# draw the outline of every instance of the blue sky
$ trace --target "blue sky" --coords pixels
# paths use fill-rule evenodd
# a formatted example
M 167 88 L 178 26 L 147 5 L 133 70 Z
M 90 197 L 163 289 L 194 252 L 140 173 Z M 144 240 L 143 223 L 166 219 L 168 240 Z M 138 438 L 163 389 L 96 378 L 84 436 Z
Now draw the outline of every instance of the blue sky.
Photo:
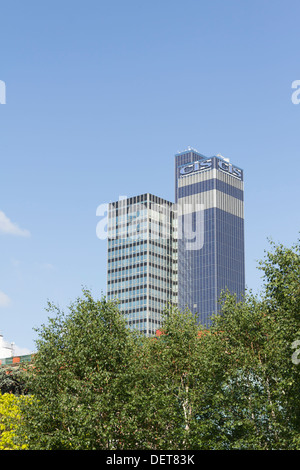
M 1 3 L 1 21 L 0 38 L 1 49 L 0 78 L 6 85 L 6 104 L 0 104 L 0 151 L 1 173 L 0 196 L 0 329 L 6 340 L 15 342 L 19 352 L 34 351 L 36 334 L 34 329 L 47 322 L 48 314 L 45 310 L 48 299 L 63 309 L 81 293 L 82 286 L 89 287 L 98 298 L 106 288 L 106 241 L 96 238 L 97 206 L 120 197 L 149 192 L 174 201 L 174 154 L 191 146 L 208 157 L 220 153 L 245 170 L 246 283 L 254 292 L 261 288 L 261 274 L 257 269 L 257 262 L 268 248 L 268 237 L 286 245 L 292 245 L 299 238 L 299 142 L 300 106 L 291 103 L 292 81 L 300 79 L 299 60 L 299 1 L 258 0 L 166 0 L 64 1 L 16 0 Z

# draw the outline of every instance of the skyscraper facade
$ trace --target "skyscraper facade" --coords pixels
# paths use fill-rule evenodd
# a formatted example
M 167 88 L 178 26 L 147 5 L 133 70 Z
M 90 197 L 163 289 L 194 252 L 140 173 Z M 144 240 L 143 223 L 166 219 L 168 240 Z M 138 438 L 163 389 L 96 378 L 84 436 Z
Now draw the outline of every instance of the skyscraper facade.
M 136 329 L 147 335 L 152 335 L 161 325 L 162 313 L 169 303 L 177 303 L 177 271 L 176 214 L 173 209 L 175 204 L 148 193 L 113 202 L 108 204 L 108 256 L 107 299 L 118 299 L 120 311 L 124 314 L 128 327 L 132 329 Z
M 238 299 L 244 293 L 245 285 L 244 262 L 244 193 L 243 170 L 232 164 L 226 159 L 219 155 L 208 158 L 191 148 L 175 155 L 175 201 L 177 206 L 178 220 L 178 308 L 184 310 L 187 306 L 192 312 L 197 314 L 199 323 L 209 327 L 211 315 L 219 313 L 220 308 L 219 298 L 222 291 L 227 290 L 238 295 Z
M 119 307 L 131 329 L 137 329 L 147 335 L 152 335 L 161 325 L 163 311 L 169 303 L 177 305 L 182 312 L 187 308 L 197 316 L 198 322 L 207 327 L 211 325 L 211 316 L 220 312 L 220 296 L 222 292 L 228 290 L 240 299 L 245 290 L 244 233 L 244 171 L 220 155 L 209 157 L 204 156 L 194 149 L 189 149 L 175 155 L 175 204 L 166 200 L 148 193 L 110 203 L 108 207 L 108 260 L 107 293 L 108 299 L 118 299 Z

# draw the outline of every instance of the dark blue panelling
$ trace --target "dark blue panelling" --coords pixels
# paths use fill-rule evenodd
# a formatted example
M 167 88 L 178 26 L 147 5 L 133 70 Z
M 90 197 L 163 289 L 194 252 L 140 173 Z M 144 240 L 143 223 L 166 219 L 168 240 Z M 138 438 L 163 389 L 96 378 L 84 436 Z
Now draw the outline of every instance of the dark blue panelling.
M 209 326 L 211 315 L 220 311 L 218 301 L 221 291 L 227 289 L 239 296 L 244 293 L 245 288 L 244 245 L 244 220 L 216 208 L 204 210 L 204 243 L 202 249 L 192 250 L 187 250 L 187 241 L 178 239 L 178 303 L 181 310 L 187 307 L 198 316 L 199 323 Z M 175 156 L 175 201 L 183 197 L 215 189 L 243 201 L 243 191 L 217 179 L 210 179 L 206 181 L 189 185 L 183 188 L 178 188 L 178 167 L 207 157 L 192 151 L 188 151 Z M 218 157 L 212 157 L 212 168 L 218 168 Z
M 216 178 L 213 178 L 208 180 L 181 187 L 178 188 L 178 199 L 187 196 L 192 195 L 211 190 L 215 189 L 225 193 L 226 194 L 234 197 L 242 201 L 243 201 L 243 191 Z
M 198 250 L 186 250 L 186 240 L 178 240 L 178 299 L 179 309 L 184 310 L 186 306 L 193 312 L 197 313 L 199 322 L 209 327 L 211 315 L 219 312 L 218 300 L 222 290 L 228 289 L 239 296 L 244 293 L 245 286 L 244 269 L 244 220 L 219 209 L 213 208 L 204 211 L 204 243 L 202 248 Z

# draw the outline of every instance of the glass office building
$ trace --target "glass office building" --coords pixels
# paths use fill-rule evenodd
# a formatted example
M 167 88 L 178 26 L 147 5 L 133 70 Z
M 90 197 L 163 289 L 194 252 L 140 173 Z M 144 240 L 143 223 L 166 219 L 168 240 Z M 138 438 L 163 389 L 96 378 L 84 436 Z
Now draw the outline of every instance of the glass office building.
M 156 330 L 161 326 L 161 314 L 169 303 L 177 303 L 177 274 L 176 213 L 173 208 L 175 204 L 148 193 L 113 202 L 108 204 L 108 258 L 107 299 L 116 299 L 120 302 L 119 307 L 125 316 L 127 324 L 131 329 L 136 329 L 147 335 L 155 334 Z
M 178 219 L 178 306 L 182 311 L 187 307 L 197 315 L 200 323 L 209 327 L 211 315 L 220 312 L 219 299 L 221 292 L 227 289 L 239 297 L 244 293 L 245 287 L 244 260 L 244 192 L 243 171 L 219 155 L 208 158 L 191 148 L 175 155 L 175 200 L 177 205 Z

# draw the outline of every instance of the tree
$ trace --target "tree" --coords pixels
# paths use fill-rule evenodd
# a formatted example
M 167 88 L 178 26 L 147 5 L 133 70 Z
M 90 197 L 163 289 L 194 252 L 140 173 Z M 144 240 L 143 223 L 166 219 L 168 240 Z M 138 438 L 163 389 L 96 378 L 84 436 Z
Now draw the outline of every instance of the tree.
M 21 418 L 20 406 L 22 401 L 24 406 L 30 406 L 31 399 L 28 397 L 20 396 L 16 396 L 12 394 L 6 393 L 4 394 L 0 394 L 0 450 L 23 450 L 27 449 L 26 444 L 22 443 L 21 432 L 19 432 L 19 429 L 22 417 Z M 21 441 L 21 444 L 16 443 L 16 438 L 18 434 L 18 440 Z M 23 436 L 23 442 L 25 439 Z
M 221 300 L 222 304 L 222 314 L 214 318 L 210 333 L 203 340 L 211 387 L 207 404 L 211 410 L 207 416 L 210 427 L 213 431 L 209 438 L 208 445 L 213 448 L 246 449 L 299 449 L 300 414 L 299 403 L 300 378 L 298 365 L 293 363 L 291 346 L 295 339 L 299 339 L 300 269 L 299 243 L 290 248 L 271 243 L 272 250 L 268 251 L 259 265 L 264 274 L 264 290 L 259 298 L 247 293 L 242 302 L 237 302 L 234 296 L 225 293 Z M 210 366 L 214 362 L 217 374 Z
M 177 308 L 171 307 L 164 313 L 164 321 L 158 337 L 154 338 L 148 338 L 143 345 L 143 353 L 140 358 L 139 376 L 135 388 L 135 393 L 140 402 L 135 402 L 135 415 L 139 425 L 137 432 L 140 447 L 150 449 L 188 449 L 191 443 L 191 436 L 194 419 L 196 402 L 201 392 L 201 371 L 199 367 L 199 328 L 195 316 L 188 311 L 181 313 Z
M 277 344 L 270 334 L 270 325 L 266 317 L 263 303 L 251 295 L 246 295 L 242 302 L 237 302 L 235 296 L 225 294 L 223 300 L 222 315 L 216 316 L 205 346 L 208 366 L 213 359 L 218 372 L 216 376 L 213 370 L 209 368 L 211 377 L 209 394 L 210 398 L 209 408 L 214 411 L 211 426 L 210 446 L 214 448 L 243 449 L 267 449 L 274 446 L 279 419 L 281 415 L 277 384 L 272 372 L 273 356 L 268 352 L 276 350 Z
M 265 253 L 265 258 L 259 263 L 259 267 L 263 272 L 266 310 L 272 326 L 272 333 L 277 343 L 277 356 L 273 351 L 273 374 L 281 378 L 277 381 L 286 415 L 285 423 L 281 423 L 287 434 L 286 447 L 300 449 L 300 366 L 292 360 L 294 345 L 300 344 L 300 239 L 295 244 L 290 247 L 286 247 L 281 244 L 277 244 L 272 241 L 270 243 L 272 249 Z
M 294 340 L 299 338 L 299 302 L 300 270 L 299 243 L 289 249 L 279 245 L 271 244 L 273 251 L 268 251 L 260 266 L 265 276 L 264 292 L 259 297 L 247 292 L 241 302 L 235 296 L 225 292 L 221 298 L 222 313 L 212 318 L 212 326 L 208 331 L 196 324 L 192 314 L 171 309 L 167 312 L 160 336 L 157 341 L 149 340 L 148 351 L 145 355 L 145 377 L 139 392 L 141 397 L 151 397 L 146 420 L 149 429 L 147 442 L 155 448 L 171 449 L 299 449 L 299 417 L 300 389 L 299 366 L 293 363 L 291 346 Z
M 300 339 L 300 247 L 298 243 L 289 249 L 274 243 L 259 265 L 264 274 L 264 288 L 260 297 L 247 292 L 241 301 L 226 291 L 220 299 L 222 307 L 221 315 L 214 316 L 209 330 L 198 324 L 194 315 L 187 311 L 181 312 L 172 306 L 164 312 L 164 321 L 159 335 L 147 338 L 129 330 L 115 302 L 93 299 L 89 291 L 83 290 L 83 297 L 74 302 L 66 315 L 51 303 L 47 308 L 52 314 L 47 325 L 41 326 L 33 366 L 30 370 L 28 388 L 34 396 L 30 407 L 21 405 L 22 415 L 20 435 L 28 437 L 26 443 L 30 449 L 151 449 L 155 450 L 212 449 L 300 449 L 300 364 L 292 360 L 295 341 Z
M 84 290 L 82 298 L 70 305 L 68 314 L 63 313 L 54 305 L 49 303 L 47 311 L 55 315 L 49 318 L 49 325 L 43 325 L 38 331 L 37 349 L 29 382 L 29 388 L 35 398 L 32 407 L 23 409 L 25 427 L 29 448 L 34 449 L 108 449 L 120 448 L 120 442 L 126 446 L 127 437 L 131 438 L 130 427 L 124 418 L 123 408 L 132 392 L 133 357 L 135 359 L 138 344 L 137 336 L 128 330 L 115 302 L 108 301 L 104 298 L 95 301 L 88 290 Z

